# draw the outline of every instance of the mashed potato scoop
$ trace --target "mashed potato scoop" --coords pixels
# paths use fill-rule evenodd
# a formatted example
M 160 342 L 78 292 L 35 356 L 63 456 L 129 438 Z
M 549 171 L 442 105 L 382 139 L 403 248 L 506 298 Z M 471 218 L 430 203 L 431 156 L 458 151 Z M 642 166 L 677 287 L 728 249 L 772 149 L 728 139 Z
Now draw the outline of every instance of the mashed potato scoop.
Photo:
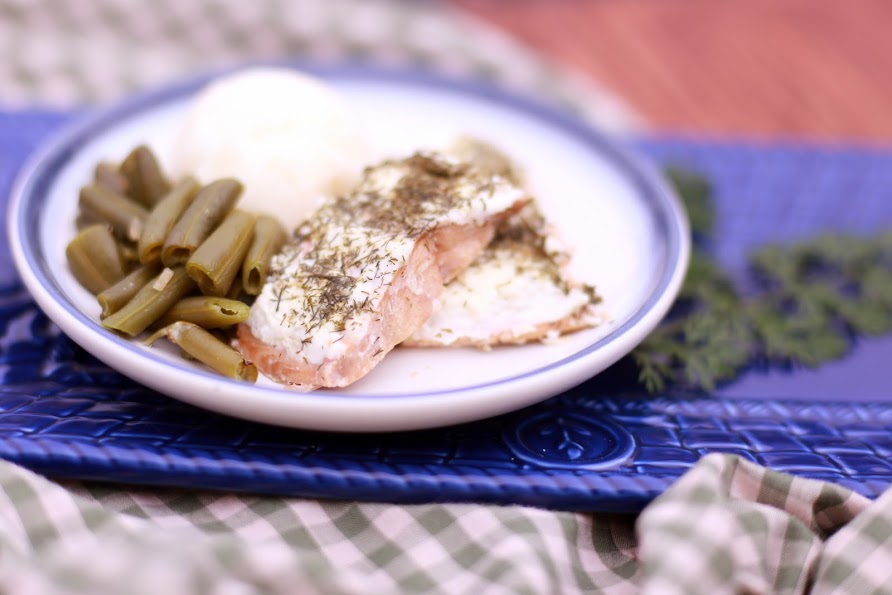
M 290 231 L 314 211 L 322 197 L 338 195 L 347 191 L 357 180 L 368 157 L 368 144 L 345 99 L 322 80 L 298 71 L 282 67 L 259 67 L 242 70 L 216 79 L 198 94 L 189 109 L 172 147 L 171 170 L 178 175 L 192 174 L 205 183 L 221 177 L 236 177 L 246 188 L 238 206 L 249 211 L 275 214 Z

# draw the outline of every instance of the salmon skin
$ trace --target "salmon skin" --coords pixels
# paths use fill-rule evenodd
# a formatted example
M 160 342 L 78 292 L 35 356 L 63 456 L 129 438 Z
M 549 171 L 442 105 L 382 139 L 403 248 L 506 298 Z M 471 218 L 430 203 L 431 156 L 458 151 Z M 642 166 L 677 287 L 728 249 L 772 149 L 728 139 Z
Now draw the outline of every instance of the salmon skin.
M 269 378 L 300 390 L 348 386 L 372 370 L 394 346 L 406 339 L 432 315 L 445 285 L 480 255 L 493 238 L 497 226 L 529 200 L 522 188 L 500 175 L 486 172 L 438 152 L 420 152 L 401 160 L 389 160 L 365 170 L 358 186 L 349 194 L 329 200 L 296 230 L 292 239 L 273 261 L 267 282 L 252 307 L 248 320 L 239 326 L 237 338 L 239 350 Z

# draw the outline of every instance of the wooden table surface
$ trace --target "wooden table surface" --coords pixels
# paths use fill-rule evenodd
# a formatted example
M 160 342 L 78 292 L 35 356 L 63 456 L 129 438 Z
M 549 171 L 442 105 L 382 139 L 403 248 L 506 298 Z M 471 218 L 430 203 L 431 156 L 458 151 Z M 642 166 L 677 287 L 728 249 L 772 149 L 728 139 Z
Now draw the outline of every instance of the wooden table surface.
M 560 62 L 587 73 L 623 99 L 643 116 L 652 129 L 684 133 L 693 132 L 752 137 L 782 137 L 863 141 L 885 143 L 892 140 L 892 0 L 451 0 L 454 4 L 507 31 Z

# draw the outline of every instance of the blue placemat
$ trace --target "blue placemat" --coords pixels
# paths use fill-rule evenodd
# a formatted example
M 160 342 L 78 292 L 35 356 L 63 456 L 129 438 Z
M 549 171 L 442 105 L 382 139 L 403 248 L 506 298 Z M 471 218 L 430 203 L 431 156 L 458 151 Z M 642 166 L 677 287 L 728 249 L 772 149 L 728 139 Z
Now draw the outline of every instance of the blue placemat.
M 545 403 L 506 416 L 438 430 L 380 435 L 345 435 L 282 429 L 231 419 L 180 403 L 139 386 L 94 359 L 54 329 L 20 285 L 5 250 L 0 259 L 0 457 L 55 477 L 392 502 L 468 501 L 529 504 L 554 508 L 605 511 L 637 511 L 708 452 L 733 452 L 761 464 L 798 475 L 837 482 L 868 496 L 877 496 L 892 479 L 892 391 L 886 370 L 892 358 L 892 337 L 861 341 L 847 359 L 813 370 L 755 370 L 711 395 L 675 392 L 649 396 L 632 381 L 627 362 Z M 714 253 L 723 266 L 744 284 L 746 252 L 767 242 L 789 242 L 822 232 L 875 233 L 892 225 L 892 152 L 866 149 L 764 145 L 661 139 L 642 142 L 640 148 L 660 162 L 685 166 L 707 175 L 716 186 L 718 215 Z M 28 153 L 70 114 L 0 112 L 0 196 L 5 201 L 12 177 Z

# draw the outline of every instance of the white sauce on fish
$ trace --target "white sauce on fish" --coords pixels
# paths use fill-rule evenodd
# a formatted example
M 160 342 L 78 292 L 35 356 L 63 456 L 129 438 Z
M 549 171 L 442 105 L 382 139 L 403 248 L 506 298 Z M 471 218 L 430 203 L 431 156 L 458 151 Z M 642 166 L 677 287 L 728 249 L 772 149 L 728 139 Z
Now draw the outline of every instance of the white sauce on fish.
M 593 326 L 601 322 L 602 316 L 594 309 L 599 300 L 593 288 L 572 282 L 566 277 L 564 269 L 570 255 L 533 203 L 529 203 L 523 210 L 502 224 L 493 242 L 477 260 L 446 286 L 437 310 L 406 342 L 411 345 L 473 345 L 484 347 L 498 344 L 550 339 L 564 331 Z
M 438 154 L 420 153 L 404 160 L 387 162 L 366 170 L 362 181 L 351 194 L 329 200 L 308 220 L 298 227 L 294 238 L 272 262 L 270 276 L 251 309 L 247 323 L 255 337 L 266 344 L 281 348 L 311 364 L 319 364 L 341 357 L 348 346 L 357 342 L 343 340 L 351 335 L 362 336 L 380 313 L 379 305 L 397 273 L 404 265 L 422 234 L 438 227 L 453 224 L 463 225 L 482 223 L 524 199 L 524 191 L 499 176 L 485 175 L 465 164 Z

